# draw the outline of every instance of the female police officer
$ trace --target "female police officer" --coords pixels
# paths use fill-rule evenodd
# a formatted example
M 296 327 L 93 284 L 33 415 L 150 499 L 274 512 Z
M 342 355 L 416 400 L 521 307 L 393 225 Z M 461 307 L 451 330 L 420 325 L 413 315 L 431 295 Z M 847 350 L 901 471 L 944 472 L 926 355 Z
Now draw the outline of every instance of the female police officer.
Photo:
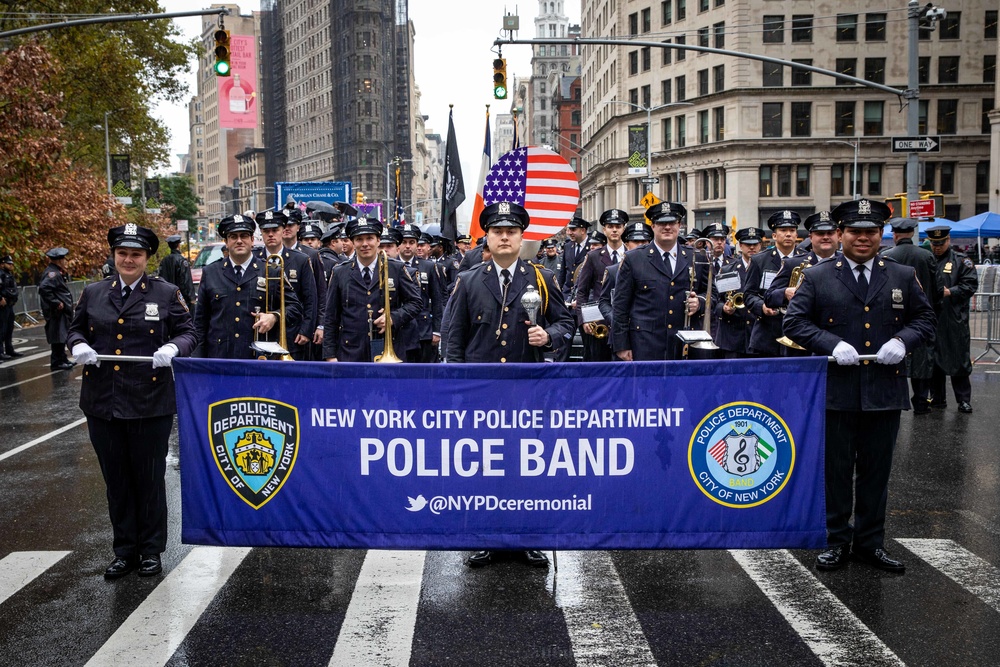
M 114 255 L 116 271 L 103 281 L 86 286 L 75 312 L 67 341 L 79 363 L 85 364 L 80 405 L 87 418 L 89 431 L 106 483 L 115 557 L 104 573 L 106 579 L 117 579 L 138 568 L 140 576 L 152 576 L 161 573 L 160 554 L 164 551 L 167 537 L 167 509 L 164 477 L 169 438 L 176 410 L 173 377 L 169 367 L 174 356 L 189 354 L 197 342 L 189 310 L 177 287 L 161 279 L 148 277 L 145 272 L 149 257 L 157 251 L 158 239 L 152 231 L 131 223 L 109 230 L 108 241 Z M 153 362 L 98 362 L 97 354 L 153 357 Z

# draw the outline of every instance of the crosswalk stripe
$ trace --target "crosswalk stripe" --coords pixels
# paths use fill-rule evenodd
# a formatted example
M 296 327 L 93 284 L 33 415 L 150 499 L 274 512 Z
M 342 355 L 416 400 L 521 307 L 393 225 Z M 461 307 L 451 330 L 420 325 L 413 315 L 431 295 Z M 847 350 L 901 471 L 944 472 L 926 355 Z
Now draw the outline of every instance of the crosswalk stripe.
M 796 559 L 786 550 L 761 551 L 733 550 L 731 554 L 824 665 L 855 665 L 869 667 L 886 665 L 903 666 L 903 662 L 828 589 L 824 586 Z
M 0 462 L 36 445 L 46 441 L 52 438 L 76 427 L 86 422 L 86 418 L 84 417 L 53 431 L 46 434 L 29 442 L 19 446 L 0 455 Z
M 251 549 L 226 547 L 195 547 L 183 560 L 147 597 L 88 662 L 88 667 L 143 665 L 149 667 L 166 664 L 200 616 Z
M 408 667 L 410 660 L 426 552 L 422 551 L 391 551 L 369 550 L 366 555 L 329 664 L 338 667 L 361 666 L 377 664 L 383 667 Z
M 951 540 L 943 539 L 912 539 L 896 539 L 907 549 L 954 581 L 998 612 L 1000 612 L 1000 568 L 995 567 Z
M 555 576 L 556 602 L 562 609 L 572 647 L 575 664 L 580 667 L 609 665 L 655 667 L 656 661 L 609 554 L 600 552 L 559 551 L 559 571 Z
M 0 561 L 0 604 L 1 604 L 37 577 L 71 552 L 67 551 L 28 551 L 24 552 L 13 552 Z

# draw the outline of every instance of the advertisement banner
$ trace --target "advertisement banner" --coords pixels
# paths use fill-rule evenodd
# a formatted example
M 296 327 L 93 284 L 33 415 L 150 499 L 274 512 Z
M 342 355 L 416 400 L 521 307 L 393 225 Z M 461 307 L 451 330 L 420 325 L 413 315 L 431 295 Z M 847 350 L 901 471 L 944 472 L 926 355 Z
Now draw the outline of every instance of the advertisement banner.
M 119 203 L 127 205 L 132 203 L 132 192 L 130 172 L 130 156 L 126 154 L 113 154 L 109 156 L 111 172 L 112 195 L 116 198 Z
M 215 77 L 218 84 L 218 99 L 219 127 L 226 129 L 254 129 L 257 123 L 257 77 L 256 44 L 253 36 L 233 34 L 231 38 L 231 75 L 227 77 Z
M 628 175 L 646 175 L 648 163 L 647 158 L 648 143 L 649 139 L 648 134 L 648 129 L 646 125 L 630 125 L 628 128 Z
M 184 359 L 174 360 L 177 387 L 182 493 L 182 540 L 190 544 L 415 549 L 473 549 L 822 548 L 826 543 L 823 489 L 826 358 L 668 362 L 481 365 L 477 364 L 401 365 Z
M 336 181 L 308 181 L 304 182 L 275 182 L 275 209 L 281 209 L 290 200 L 303 204 L 310 201 L 321 201 L 331 204 L 338 202 L 351 202 L 351 183 Z

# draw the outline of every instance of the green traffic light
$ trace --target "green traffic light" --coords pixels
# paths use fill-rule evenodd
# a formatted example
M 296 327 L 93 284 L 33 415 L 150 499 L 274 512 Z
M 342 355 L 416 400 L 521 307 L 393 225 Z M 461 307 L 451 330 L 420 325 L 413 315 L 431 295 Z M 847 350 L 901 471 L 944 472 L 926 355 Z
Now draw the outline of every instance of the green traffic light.
M 215 73 L 219 76 L 228 76 L 230 73 L 230 63 L 226 61 L 216 61 L 214 68 Z
M 501 85 L 496 85 L 494 91 L 495 99 L 507 99 L 507 90 L 505 86 Z

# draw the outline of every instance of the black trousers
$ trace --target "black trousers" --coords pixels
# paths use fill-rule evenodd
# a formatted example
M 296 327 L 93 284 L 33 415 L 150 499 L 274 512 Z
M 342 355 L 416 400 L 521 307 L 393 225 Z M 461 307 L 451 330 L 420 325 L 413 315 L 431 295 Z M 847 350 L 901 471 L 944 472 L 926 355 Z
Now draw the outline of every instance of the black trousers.
M 167 537 L 167 510 L 165 484 L 165 472 L 169 438 L 173 423 L 173 415 L 133 419 L 103 419 L 87 414 L 90 437 L 98 458 L 106 485 L 109 513 L 113 530 L 113 548 L 116 556 L 126 558 L 162 553 L 165 549 Z
M 65 343 L 55 343 L 51 345 L 50 362 L 51 367 L 68 362 L 69 361 L 68 356 L 66 353 L 66 347 Z
M 939 366 L 935 365 L 934 373 L 930 381 L 930 393 L 935 403 L 946 403 L 946 372 Z M 956 402 L 971 402 L 972 389 L 969 375 L 953 375 L 950 379 Z
M 602 362 L 611 361 L 613 354 L 607 338 L 599 339 L 592 335 L 583 332 L 581 326 L 581 335 L 583 347 L 583 361 L 592 362 Z
M 12 337 L 14 325 L 14 310 L 12 305 L 0 307 L 0 351 L 9 355 L 14 352 L 12 341 Z
M 844 546 L 869 551 L 883 546 L 888 486 L 894 448 L 900 424 L 900 410 L 874 411 L 846 411 L 826 410 L 826 425 L 825 478 L 828 543 L 829 547 Z M 852 508 L 855 521 L 851 526 Z

